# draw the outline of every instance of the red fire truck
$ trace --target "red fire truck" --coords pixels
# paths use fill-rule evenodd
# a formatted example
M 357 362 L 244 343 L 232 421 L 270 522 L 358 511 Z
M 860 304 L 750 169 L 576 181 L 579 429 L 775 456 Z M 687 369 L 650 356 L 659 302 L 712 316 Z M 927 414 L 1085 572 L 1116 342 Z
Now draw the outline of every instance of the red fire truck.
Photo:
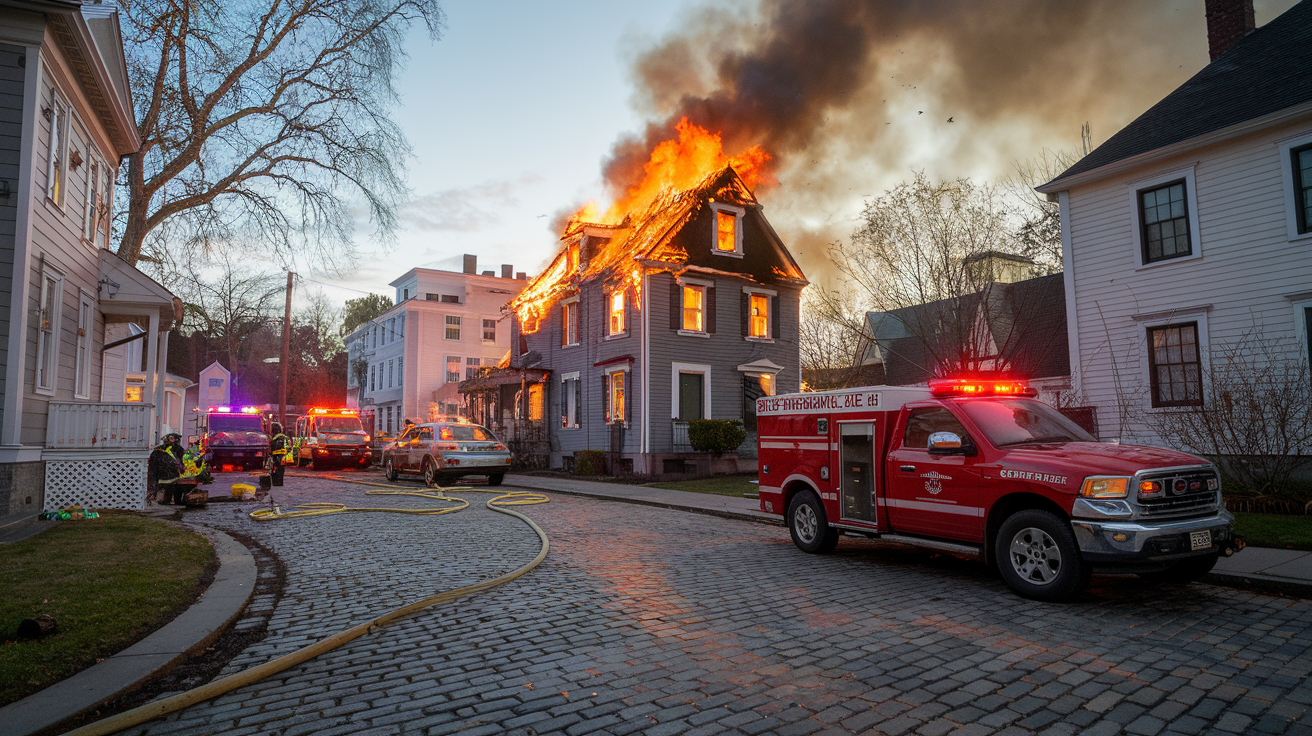
M 1017 380 L 937 379 L 925 387 L 872 387 L 765 397 L 757 401 L 761 510 L 785 516 L 794 543 L 806 553 L 833 551 L 841 533 L 877 537 L 979 558 L 997 567 L 1008 586 L 1024 596 L 1046 600 L 1070 599 L 1098 572 L 1133 572 L 1152 579 L 1191 581 L 1209 573 L 1219 555 L 1243 545 L 1232 534 L 1233 517 L 1221 505 L 1219 471 L 1196 456 L 1159 448 L 1101 443 L 1055 409 L 1035 399 L 1036 391 Z

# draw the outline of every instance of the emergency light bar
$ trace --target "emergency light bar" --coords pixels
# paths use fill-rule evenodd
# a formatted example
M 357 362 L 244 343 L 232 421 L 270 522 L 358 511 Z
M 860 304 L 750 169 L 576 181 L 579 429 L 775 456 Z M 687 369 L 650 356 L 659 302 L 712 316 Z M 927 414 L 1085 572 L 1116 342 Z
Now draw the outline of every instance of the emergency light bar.
M 231 407 L 225 406 L 211 406 L 208 410 L 209 413 L 231 413 Z
M 330 410 L 326 408 L 316 407 L 311 409 L 309 413 L 318 415 L 325 414 L 336 414 L 348 416 L 354 416 L 358 414 L 358 411 L 354 409 L 346 409 Z
M 1010 380 L 953 378 L 930 379 L 928 386 L 932 396 L 936 398 L 986 396 L 1015 396 L 1034 397 L 1038 395 L 1038 391 L 1021 381 Z

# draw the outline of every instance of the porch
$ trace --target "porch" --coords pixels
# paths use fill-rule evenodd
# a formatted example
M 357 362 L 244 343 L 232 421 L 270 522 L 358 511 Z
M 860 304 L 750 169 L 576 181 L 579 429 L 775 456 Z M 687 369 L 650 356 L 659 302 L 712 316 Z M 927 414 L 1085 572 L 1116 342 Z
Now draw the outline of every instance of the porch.
M 44 510 L 57 510 L 73 505 L 99 509 L 109 508 L 139 510 L 145 507 L 147 463 L 154 441 L 154 405 L 134 402 L 49 402 L 45 447 L 41 457 L 45 461 Z

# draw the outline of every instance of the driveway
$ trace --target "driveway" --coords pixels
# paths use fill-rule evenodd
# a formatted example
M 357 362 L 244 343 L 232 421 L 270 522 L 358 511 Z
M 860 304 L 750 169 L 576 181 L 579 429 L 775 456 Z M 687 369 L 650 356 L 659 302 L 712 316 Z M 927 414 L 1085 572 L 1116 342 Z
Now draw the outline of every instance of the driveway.
M 551 536 L 552 554 L 531 574 L 493 591 L 430 609 L 272 678 L 135 729 L 131 733 L 317 734 L 376 733 L 699 733 L 1093 733 L 1311 733 L 1312 604 L 1201 584 L 1153 587 L 1133 578 L 1100 578 L 1075 604 L 1047 604 L 1019 599 L 977 564 L 877 542 L 843 539 L 836 554 L 820 558 L 796 551 L 783 528 L 644 506 L 557 495 L 546 505 L 520 507 Z M 482 508 L 487 493 L 470 493 L 471 509 L 450 516 L 348 514 L 256 524 L 232 505 L 216 504 L 187 518 L 254 536 L 274 549 L 287 566 L 287 587 L 269 626 L 270 635 L 234 660 L 229 671 L 253 666 L 414 599 L 517 568 L 537 553 L 537 536 L 519 521 Z M 357 506 L 427 506 L 422 498 L 364 496 L 364 488 L 318 479 L 290 478 L 280 502 L 337 501 Z

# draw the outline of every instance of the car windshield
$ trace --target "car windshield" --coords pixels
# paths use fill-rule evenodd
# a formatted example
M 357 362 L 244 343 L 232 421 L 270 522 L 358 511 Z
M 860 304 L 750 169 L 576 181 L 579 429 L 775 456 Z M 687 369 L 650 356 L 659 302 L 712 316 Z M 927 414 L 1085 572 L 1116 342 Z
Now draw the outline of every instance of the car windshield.
M 263 432 L 262 419 L 257 415 L 251 414 L 210 414 L 209 419 L 209 427 L 212 432 Z
M 444 440 L 471 441 L 494 441 L 495 437 L 486 429 L 477 425 L 463 424 L 461 425 L 450 425 L 442 426 L 439 431 L 439 439 Z
M 319 431 L 328 432 L 363 432 L 362 426 L 358 417 L 350 416 L 324 416 L 316 419 L 316 424 Z
M 1030 444 L 1070 442 L 1097 442 L 1094 437 L 1054 409 L 1038 401 L 1022 399 L 991 399 L 961 402 L 960 406 L 973 423 L 978 427 L 993 446 L 1002 447 Z

